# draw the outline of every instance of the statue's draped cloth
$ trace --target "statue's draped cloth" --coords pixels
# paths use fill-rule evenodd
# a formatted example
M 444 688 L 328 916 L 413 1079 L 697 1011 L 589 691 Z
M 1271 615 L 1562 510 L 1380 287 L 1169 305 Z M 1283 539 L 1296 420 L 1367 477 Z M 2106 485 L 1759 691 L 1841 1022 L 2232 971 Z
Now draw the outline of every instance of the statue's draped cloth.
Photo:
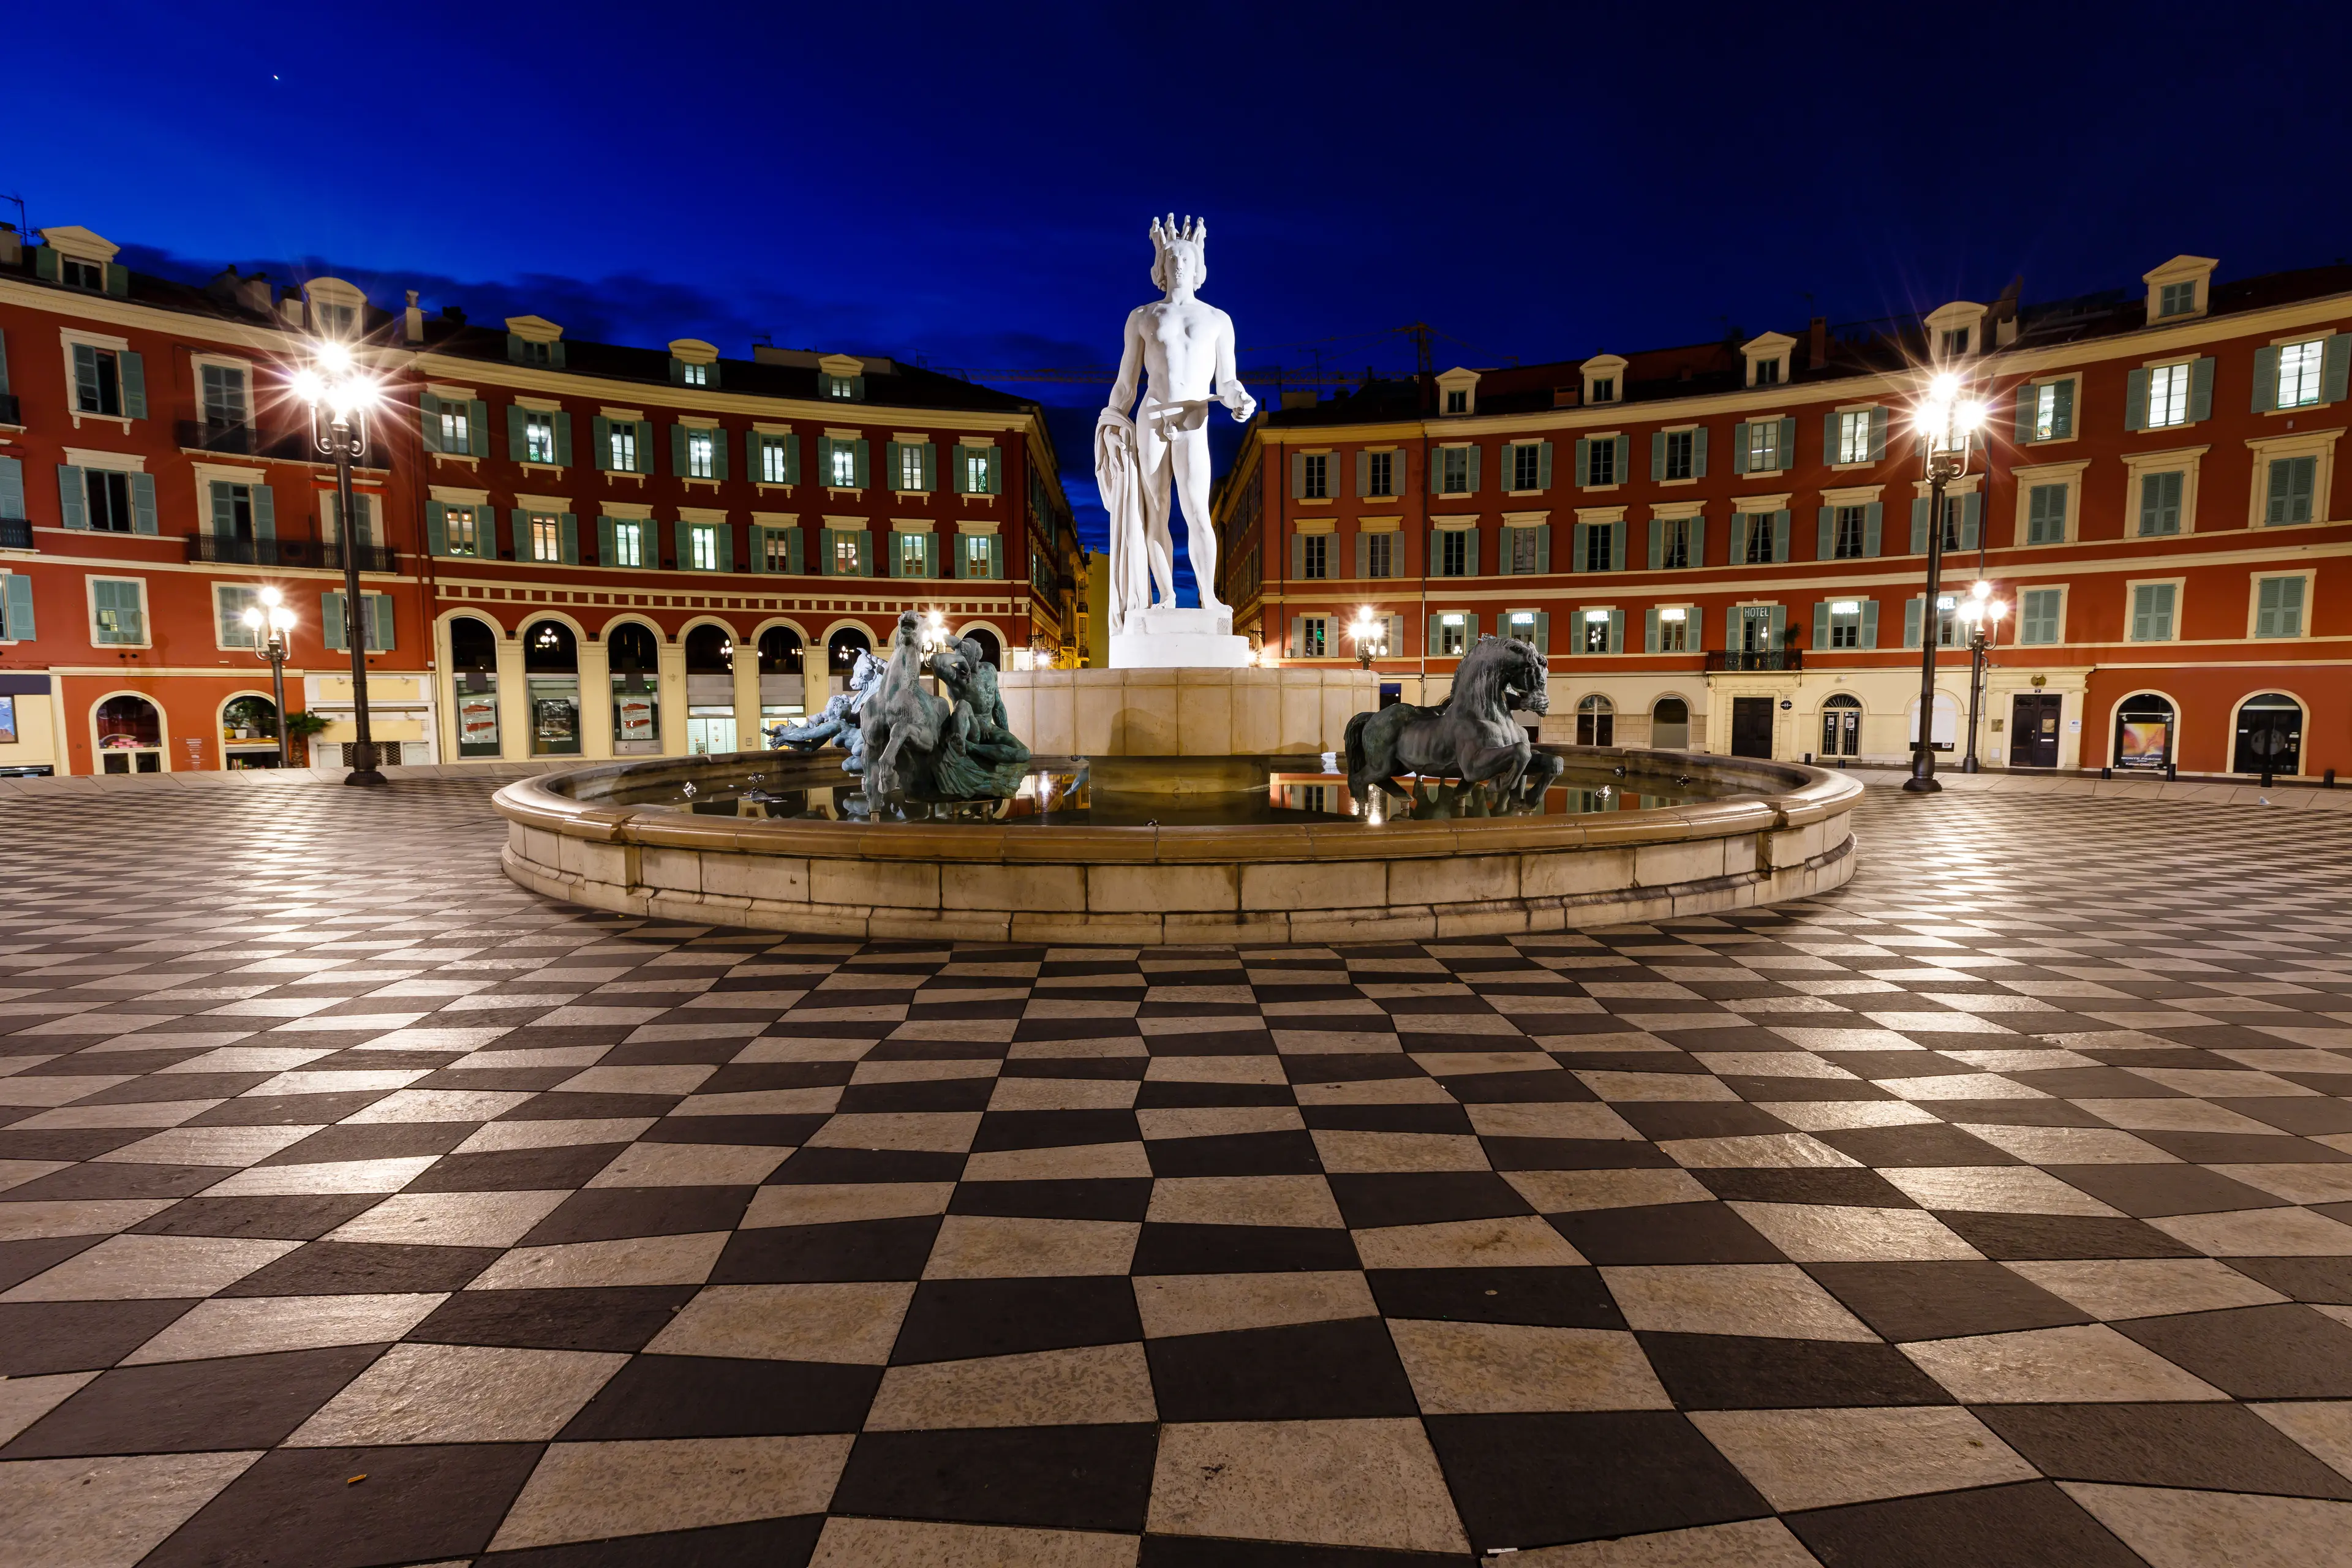
M 1100 499 L 1108 515 L 1110 576 L 1108 594 L 1108 634 L 1121 633 L 1130 614 L 1150 607 L 1150 582 L 1147 552 L 1144 483 L 1132 420 L 1122 413 L 1108 410 L 1096 428 L 1095 469 Z

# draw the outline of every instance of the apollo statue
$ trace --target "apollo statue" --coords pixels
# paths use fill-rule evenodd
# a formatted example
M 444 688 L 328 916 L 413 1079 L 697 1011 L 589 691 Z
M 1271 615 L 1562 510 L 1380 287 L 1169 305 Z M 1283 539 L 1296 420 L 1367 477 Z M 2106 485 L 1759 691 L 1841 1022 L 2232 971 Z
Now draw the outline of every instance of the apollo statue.
M 1222 403 L 1236 422 L 1247 422 L 1257 406 L 1236 377 L 1234 330 L 1227 314 L 1196 297 L 1205 279 L 1205 222 L 1187 217 L 1181 226 L 1172 214 L 1149 226 L 1155 255 L 1150 276 L 1163 298 L 1137 307 L 1127 319 L 1118 376 L 1095 433 L 1096 474 L 1110 522 L 1110 586 L 1107 627 L 1113 637 L 1138 630 L 1140 613 L 1171 611 L 1176 605 L 1171 500 L 1181 504 L 1201 604 L 1198 630 L 1230 635 L 1232 612 L 1216 595 L 1217 538 L 1210 512 L 1211 463 L 1207 426 L 1209 403 Z M 1139 374 L 1143 379 L 1140 405 L 1135 405 Z

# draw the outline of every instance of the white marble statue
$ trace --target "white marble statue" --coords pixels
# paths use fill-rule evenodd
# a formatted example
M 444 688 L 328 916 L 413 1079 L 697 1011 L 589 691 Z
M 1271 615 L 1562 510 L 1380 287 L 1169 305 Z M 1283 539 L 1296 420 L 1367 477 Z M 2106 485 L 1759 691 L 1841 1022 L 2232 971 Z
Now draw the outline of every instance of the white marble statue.
M 1169 216 L 1150 225 L 1155 257 L 1150 276 L 1164 298 L 1138 307 L 1128 316 L 1118 377 L 1096 430 L 1096 473 L 1110 521 L 1111 579 L 1108 616 L 1115 663 L 1191 661 L 1140 654 L 1133 640 L 1144 630 L 1182 637 L 1231 638 L 1231 611 L 1216 595 L 1217 539 L 1210 512 L 1211 461 L 1207 425 L 1210 402 L 1222 403 L 1237 423 L 1248 420 L 1257 406 L 1236 378 L 1234 331 L 1229 316 L 1195 295 L 1205 278 L 1205 222 Z M 1171 503 L 1181 504 L 1202 610 L 1176 616 Z M 1244 662 L 1245 647 L 1236 658 L 1217 647 L 1202 662 Z

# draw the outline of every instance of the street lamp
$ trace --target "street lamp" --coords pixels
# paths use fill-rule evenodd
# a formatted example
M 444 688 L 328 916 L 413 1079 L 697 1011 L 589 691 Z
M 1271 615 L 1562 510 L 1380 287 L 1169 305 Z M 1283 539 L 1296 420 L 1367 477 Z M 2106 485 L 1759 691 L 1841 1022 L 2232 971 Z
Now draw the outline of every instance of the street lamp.
M 1992 584 L 1979 579 L 1956 610 L 1956 616 L 1969 627 L 1971 665 L 1967 749 L 1961 771 L 1969 774 L 1980 771 L 1977 753 L 1979 703 L 1987 662 L 1987 649 L 1997 638 L 1999 624 L 2008 608 L 2005 603 L 1991 598 Z
M 352 663 L 356 740 L 352 752 L 352 768 L 343 782 L 348 785 L 381 787 L 389 782 L 377 766 L 376 749 L 372 739 L 367 683 L 364 606 L 361 590 L 359 531 L 352 478 L 352 462 L 367 454 L 365 415 L 380 395 L 375 380 L 357 363 L 347 345 L 329 339 L 313 342 L 309 363 L 292 377 L 292 389 L 309 405 L 313 450 L 334 460 L 337 474 L 344 585 L 346 636 Z
M 259 605 L 247 607 L 240 618 L 257 635 L 257 656 L 267 659 L 272 669 L 273 697 L 277 711 L 281 767 L 292 768 L 291 740 L 285 699 L 284 667 L 288 653 L 289 635 L 296 621 L 292 611 L 283 605 L 283 595 L 275 586 L 265 586 L 258 592 Z
M 1376 617 L 1370 606 L 1360 607 L 1347 633 L 1354 642 L 1360 668 L 1369 669 L 1374 658 L 1387 657 L 1385 617 Z
M 1937 792 L 1932 742 L 1937 632 L 1937 622 L 1945 526 L 1945 498 L 1948 486 L 1967 472 L 1985 412 L 1980 402 L 1961 396 L 1961 379 L 1949 372 L 1937 374 L 1913 413 L 1929 487 L 1927 584 L 1920 621 L 1922 657 L 1921 693 L 1911 775 L 1903 789 L 1916 793 Z

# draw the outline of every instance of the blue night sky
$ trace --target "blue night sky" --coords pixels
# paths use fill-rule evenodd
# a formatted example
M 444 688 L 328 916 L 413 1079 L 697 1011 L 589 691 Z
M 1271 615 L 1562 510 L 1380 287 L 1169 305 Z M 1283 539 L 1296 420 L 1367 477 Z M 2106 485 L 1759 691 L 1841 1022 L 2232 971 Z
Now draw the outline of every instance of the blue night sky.
M 1212 226 L 1208 297 L 1235 316 L 1245 365 L 1412 367 L 1402 323 L 1438 327 L 1438 366 L 1552 359 L 1915 311 L 1962 297 L 1989 300 L 2021 272 L 2028 302 L 2121 286 L 2181 251 L 2221 257 L 2225 279 L 2352 254 L 2352 208 L 2339 198 L 2352 106 L 2338 79 L 2351 24 L 2342 5 L 1917 7 L 1195 5 L 1105 6 L 509 5 L 456 7 L 347 5 L 279 12 L 149 5 L 24 6 L 8 24 L 13 155 L 0 156 L 0 190 L 24 195 L 32 226 L 83 224 L 126 246 L 133 266 L 200 279 L 230 260 L 287 277 L 332 270 L 394 305 L 404 287 L 483 321 L 535 311 L 580 336 L 652 344 L 695 335 L 744 355 L 755 332 L 783 345 L 891 353 L 953 368 L 1087 366 L 1112 361 L 1124 312 L 1150 295 L 1145 222 L 1154 210 L 1205 214 Z M 1099 537 L 1085 443 L 1099 386 L 1008 384 L 1049 405 L 1081 530 Z

